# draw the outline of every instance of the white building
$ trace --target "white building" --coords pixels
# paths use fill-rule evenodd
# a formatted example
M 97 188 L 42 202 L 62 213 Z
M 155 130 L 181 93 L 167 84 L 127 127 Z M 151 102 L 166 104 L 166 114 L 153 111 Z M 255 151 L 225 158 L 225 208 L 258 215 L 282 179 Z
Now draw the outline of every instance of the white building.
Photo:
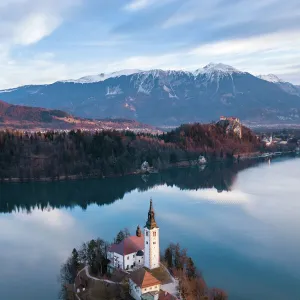
M 144 266 L 144 237 L 141 233 L 139 226 L 137 229 L 136 236 L 131 236 L 125 239 L 118 244 L 114 244 L 109 248 L 108 253 L 108 258 L 110 261 L 109 268 L 111 272 L 114 268 L 126 270 L 134 270 L 132 269 L 140 268 Z
M 155 218 L 155 213 L 153 208 L 152 199 L 150 201 L 150 206 L 148 214 L 148 219 L 144 228 L 144 238 L 145 242 L 144 253 L 145 253 L 144 258 L 144 266 L 148 268 L 149 269 L 154 269 L 159 267 L 160 263 L 159 239 L 159 228 L 156 223 Z
M 159 299 L 159 295 L 161 284 L 162 283 L 158 280 L 156 278 L 143 268 L 137 270 L 132 272 L 129 277 L 129 292 L 132 297 L 137 300 L 145 299 L 157 300 Z
M 199 156 L 198 161 L 199 164 L 206 164 L 207 162 L 206 158 L 203 156 Z
M 131 236 L 125 239 L 118 244 L 114 244 L 109 248 L 108 253 L 108 259 L 110 260 L 109 267 L 110 271 L 113 271 L 113 269 L 121 269 L 131 271 L 141 268 L 145 266 L 149 269 L 154 269 L 159 267 L 160 263 L 159 236 L 159 228 L 156 223 L 155 218 L 155 213 L 153 207 L 152 200 L 150 200 L 150 206 L 148 214 L 148 218 L 146 224 L 144 228 L 144 235 L 142 234 L 139 225 L 137 228 L 135 236 Z

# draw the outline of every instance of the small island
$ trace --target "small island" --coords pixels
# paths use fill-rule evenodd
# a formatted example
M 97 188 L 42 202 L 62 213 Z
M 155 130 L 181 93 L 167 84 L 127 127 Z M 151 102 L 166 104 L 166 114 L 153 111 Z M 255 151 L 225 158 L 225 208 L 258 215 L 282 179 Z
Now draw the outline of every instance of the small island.
M 138 225 L 135 236 L 131 236 L 127 229 L 121 230 L 115 238 L 114 243 L 110 244 L 100 239 L 94 240 L 84 244 L 80 250 L 73 249 L 71 256 L 61 268 L 61 280 L 62 284 L 61 299 L 68 300 L 78 299 L 87 300 L 117 299 L 156 300 L 196 299 L 203 300 L 224 300 L 228 298 L 224 291 L 214 288 L 208 288 L 202 276 L 197 270 L 192 258 L 187 255 L 187 251 L 181 248 L 179 244 L 171 244 L 165 249 L 164 254 L 160 254 L 160 229 L 155 219 L 155 212 L 151 198 L 147 221 L 142 231 Z

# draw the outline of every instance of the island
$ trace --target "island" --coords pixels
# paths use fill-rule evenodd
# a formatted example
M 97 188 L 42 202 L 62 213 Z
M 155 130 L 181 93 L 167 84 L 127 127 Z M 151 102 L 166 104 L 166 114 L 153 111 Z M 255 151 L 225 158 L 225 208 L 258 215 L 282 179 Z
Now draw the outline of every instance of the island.
M 208 287 L 202 276 L 198 271 L 191 257 L 189 257 L 186 250 L 181 248 L 179 244 L 171 244 L 165 249 L 164 254 L 160 254 L 160 229 L 156 221 L 153 203 L 151 199 L 146 223 L 142 229 L 138 224 L 135 236 L 131 236 L 127 229 L 121 230 L 117 235 L 114 242 L 110 244 L 100 239 L 94 240 L 84 244 L 80 250 L 73 249 L 72 254 L 61 269 L 61 280 L 62 284 L 61 299 L 68 300 L 78 299 L 85 300 L 124 299 L 147 300 L 174 300 L 178 299 L 221 300 L 227 299 L 227 294 L 222 290 Z

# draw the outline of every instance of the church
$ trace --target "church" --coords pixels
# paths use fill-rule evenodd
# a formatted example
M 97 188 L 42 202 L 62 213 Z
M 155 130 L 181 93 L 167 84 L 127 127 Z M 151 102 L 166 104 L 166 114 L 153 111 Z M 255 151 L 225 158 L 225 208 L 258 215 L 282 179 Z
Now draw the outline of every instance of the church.
M 143 234 L 140 227 L 138 226 L 136 231 L 136 235 L 128 237 L 118 244 L 114 244 L 109 248 L 108 253 L 108 258 L 110 261 L 109 267 L 111 272 L 115 268 L 128 271 L 132 271 L 140 268 L 145 267 L 151 270 L 159 267 L 160 263 L 159 234 L 159 228 L 155 220 L 155 214 L 153 206 L 152 200 L 151 198 L 147 221 L 143 229 Z
M 160 267 L 160 255 L 159 232 L 159 228 L 156 222 L 152 200 L 151 198 L 147 221 L 142 231 L 138 225 L 136 232 L 136 235 L 128 237 L 118 244 L 113 244 L 108 251 L 108 259 L 110 260 L 109 269 L 111 273 L 116 269 L 122 270 L 128 274 L 130 295 L 136 300 L 143 299 L 151 299 L 155 300 L 166 299 L 175 299 L 169 294 L 161 290 L 161 282 L 151 274 L 151 270 L 155 269 Z M 169 298 L 165 298 L 168 294 Z

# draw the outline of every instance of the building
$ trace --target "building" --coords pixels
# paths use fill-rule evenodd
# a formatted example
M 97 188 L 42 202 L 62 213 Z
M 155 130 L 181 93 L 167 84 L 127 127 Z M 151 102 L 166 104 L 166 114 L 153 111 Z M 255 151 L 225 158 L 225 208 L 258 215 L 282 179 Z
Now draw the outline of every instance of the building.
M 132 297 L 137 300 L 143 299 L 144 300 L 157 300 L 159 299 L 159 295 L 161 284 L 161 282 L 143 268 L 133 271 L 129 276 L 129 292 Z
M 144 238 L 141 232 L 139 226 L 137 229 L 137 235 L 126 238 L 118 244 L 113 244 L 108 251 L 108 258 L 110 261 L 109 267 L 111 271 L 115 268 L 119 269 L 128 270 L 132 270 L 144 266 Z
M 155 213 L 153 208 L 152 199 L 150 201 L 150 206 L 148 214 L 148 218 L 146 224 L 144 228 L 144 239 L 145 241 L 144 246 L 145 244 L 144 253 L 145 253 L 144 260 L 144 266 L 151 270 L 159 267 L 160 263 L 159 239 L 159 228 L 155 220 Z
M 241 123 L 239 118 L 235 117 L 229 117 L 221 116 L 220 119 L 222 121 L 226 121 L 227 120 L 228 121 Z
M 108 253 L 108 258 L 110 262 L 108 266 L 111 273 L 115 269 L 120 269 L 128 271 L 133 271 L 141 268 L 145 266 L 149 269 L 159 268 L 160 262 L 159 239 L 159 228 L 155 220 L 155 213 L 153 207 L 152 199 L 151 198 L 147 221 L 144 227 L 144 233 L 143 235 L 139 226 L 138 226 L 136 231 L 136 235 L 128 237 L 118 244 L 114 244 L 109 248 Z

